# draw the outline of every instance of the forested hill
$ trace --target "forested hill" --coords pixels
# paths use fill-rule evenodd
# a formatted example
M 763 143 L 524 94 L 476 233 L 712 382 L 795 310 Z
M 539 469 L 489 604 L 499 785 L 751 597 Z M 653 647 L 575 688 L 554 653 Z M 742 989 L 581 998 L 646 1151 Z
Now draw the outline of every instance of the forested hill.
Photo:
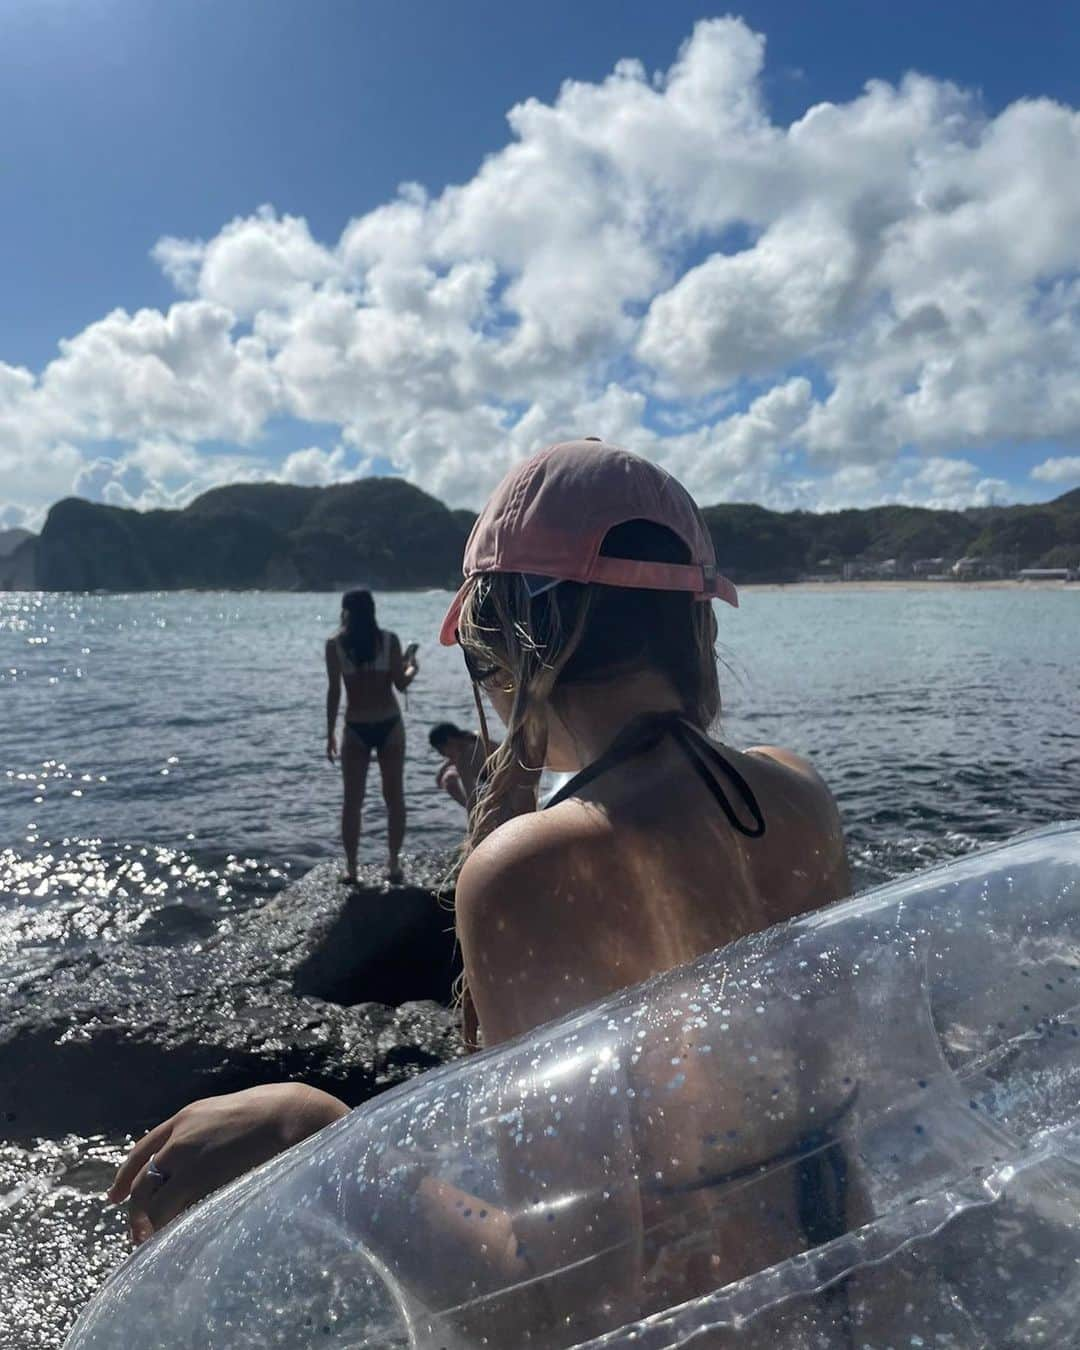
M 47 590 L 218 588 L 324 589 L 352 584 L 381 588 L 443 587 L 458 584 L 463 547 L 473 518 L 471 513 L 454 511 L 400 478 L 374 477 L 324 488 L 269 483 L 236 485 L 211 490 L 182 510 L 139 512 L 68 498 L 53 506 L 34 550 L 38 586 Z
M 50 511 L 40 536 L 27 538 L 0 560 L 0 589 L 36 587 L 51 590 L 219 588 L 324 589 L 356 584 L 380 589 L 450 587 L 458 583 L 463 546 L 473 519 L 471 511 L 451 510 L 421 490 L 397 478 L 375 477 L 324 488 L 267 483 L 214 488 L 182 510 L 139 512 L 71 498 L 58 502 Z M 838 573 L 848 564 L 862 570 L 895 559 L 900 576 L 931 560 L 948 565 L 963 557 L 985 560 L 1007 574 L 1029 566 L 1080 568 L 1080 493 L 1080 489 L 1040 505 L 970 509 L 959 513 L 893 505 L 825 513 L 779 513 L 743 503 L 705 508 L 721 568 L 737 581 L 788 581 L 819 572 Z
M 704 514 L 715 542 L 719 566 L 738 581 L 790 580 L 814 573 L 838 573 L 847 565 L 866 569 L 895 559 L 898 575 L 909 574 L 916 564 L 937 560 L 946 567 L 965 557 L 996 565 L 1006 576 L 1028 567 L 1080 568 L 1080 488 L 1047 503 L 950 511 L 894 505 L 822 513 L 800 512 L 776 513 L 754 505 L 728 504 L 706 508 Z

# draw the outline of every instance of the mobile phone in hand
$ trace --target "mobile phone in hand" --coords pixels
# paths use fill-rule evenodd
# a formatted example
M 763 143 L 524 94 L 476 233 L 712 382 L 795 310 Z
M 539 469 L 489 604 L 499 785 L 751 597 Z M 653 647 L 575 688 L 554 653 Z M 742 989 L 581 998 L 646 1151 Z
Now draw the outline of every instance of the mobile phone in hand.
M 419 642 L 410 642 L 405 649 L 403 653 L 403 663 L 407 665 L 414 661 L 418 650 Z

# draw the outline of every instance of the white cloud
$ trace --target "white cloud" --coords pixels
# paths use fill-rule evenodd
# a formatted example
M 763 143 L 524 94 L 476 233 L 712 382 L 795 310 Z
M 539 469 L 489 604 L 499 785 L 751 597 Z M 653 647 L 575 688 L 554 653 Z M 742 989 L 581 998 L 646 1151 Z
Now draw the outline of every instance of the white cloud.
M 257 435 L 278 403 L 276 383 L 260 338 L 233 336 L 233 315 L 221 306 L 200 300 L 174 304 L 166 314 L 148 308 L 131 315 L 118 309 L 60 345 L 60 356 L 46 367 L 33 394 L 87 440 L 135 440 L 165 433 L 182 440 L 224 439 L 245 443 Z
M 1039 482 L 1052 483 L 1080 482 L 1080 455 L 1070 457 L 1052 457 L 1045 460 L 1031 470 L 1031 477 Z
M 358 469 L 355 465 L 350 468 L 347 462 L 348 456 L 345 448 L 339 446 L 329 453 L 317 447 L 310 447 L 293 452 L 285 458 L 278 476 L 282 481 L 299 485 L 324 486 L 358 475 Z
M 34 529 L 37 523 L 32 514 L 25 508 L 12 504 L 0 506 L 0 530 L 5 531 L 17 528 L 25 528 Z
M 249 319 L 265 308 L 291 307 L 301 302 L 314 286 L 340 275 L 341 266 L 333 252 L 315 243 L 305 220 L 285 215 L 279 219 L 272 207 L 264 206 L 253 217 L 233 219 L 210 243 L 165 237 L 152 249 L 153 256 L 181 292 L 194 294 L 230 310 L 238 318 Z
M 33 511 L 79 484 L 111 501 L 179 503 L 228 475 L 319 483 L 361 473 L 378 457 L 452 503 L 476 505 L 509 463 L 551 439 L 590 432 L 618 440 L 671 466 L 703 500 L 755 500 L 782 507 L 898 499 L 963 506 L 1016 491 L 979 467 L 982 446 L 1045 441 L 1063 450 L 1031 474 L 1036 483 L 1067 481 L 1080 428 L 1080 114 L 1048 100 L 1021 101 L 993 115 L 953 84 L 912 75 L 896 86 L 873 80 L 850 102 L 817 104 L 788 127 L 771 121 L 762 94 L 765 42 L 736 18 L 700 22 L 669 69 L 653 76 L 629 59 L 598 83 L 568 81 L 550 105 L 531 98 L 509 111 L 509 141 L 465 182 L 432 194 L 415 185 L 347 225 L 339 240 L 316 240 L 306 220 L 264 207 L 205 240 L 161 239 L 152 253 L 182 298 L 166 310 L 114 311 L 61 344 L 57 358 L 38 373 L 0 363 L 0 468 L 12 500 Z M 330 428 L 331 450 L 310 446 L 274 464 L 259 439 L 282 414 Z
M 902 480 L 896 500 L 941 509 L 961 509 L 966 506 L 984 506 L 1002 502 L 1009 490 L 1008 484 L 1002 480 L 984 477 L 976 464 L 964 459 L 937 457 L 930 457 Z
M 243 456 L 188 452 L 160 444 L 140 444 L 130 452 L 114 456 L 101 455 L 91 460 L 83 460 L 72 480 L 71 493 L 114 506 L 144 510 L 182 507 L 204 491 L 226 483 L 281 478 L 280 470 L 270 472 L 263 462 Z
M 716 254 L 688 272 L 671 288 L 652 301 L 636 350 L 641 359 L 663 375 L 671 393 L 703 394 L 745 376 L 767 374 L 795 360 L 815 355 L 823 342 L 834 337 L 848 307 L 855 299 L 858 277 L 858 246 L 849 233 L 823 213 L 811 211 L 780 220 L 762 235 L 754 247 L 732 255 Z

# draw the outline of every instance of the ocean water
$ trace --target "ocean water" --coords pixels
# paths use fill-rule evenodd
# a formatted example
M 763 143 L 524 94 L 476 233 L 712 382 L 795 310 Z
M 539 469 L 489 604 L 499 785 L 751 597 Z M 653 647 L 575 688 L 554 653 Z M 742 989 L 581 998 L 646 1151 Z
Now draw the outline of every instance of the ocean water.
M 0 973 L 58 943 L 102 941 L 178 904 L 222 912 L 280 887 L 291 874 L 337 853 L 338 770 L 325 760 L 323 640 L 337 622 L 337 597 L 329 594 L 171 593 L 129 595 L 2 595 L 0 604 Z M 1077 788 L 1080 759 L 1080 590 L 836 589 L 747 589 L 738 612 L 722 606 L 723 736 L 734 744 L 785 745 L 809 756 L 838 796 L 861 886 L 1079 812 Z M 441 592 L 378 596 L 380 621 L 420 648 L 421 672 L 406 700 L 408 852 L 446 851 L 460 840 L 464 813 L 433 785 L 439 761 L 426 742 L 427 727 L 444 718 L 472 726 L 476 717 L 458 651 L 439 648 L 434 636 L 447 598 Z M 384 858 L 384 812 L 373 768 L 365 821 L 364 857 Z
M 0 595 L 0 984 L 8 984 L 61 951 L 100 949 L 151 925 L 156 944 L 191 932 L 192 910 L 203 928 L 258 900 L 313 863 L 336 855 L 340 776 L 325 758 L 323 641 L 337 623 L 336 595 L 174 593 L 133 595 Z M 859 888 L 1080 812 L 1080 590 L 835 589 L 747 589 L 740 610 L 720 612 L 724 700 L 722 736 L 735 745 L 781 744 L 810 756 L 839 798 Z M 0 1260 L 8 1274 L 0 1334 L 4 1350 L 49 1350 L 124 1249 L 121 1216 L 102 1211 L 100 1196 L 124 1141 L 67 1137 L 31 1148 L 0 1138 Z M 426 728 L 444 718 L 472 726 L 475 714 L 458 651 L 439 649 L 434 638 L 447 596 L 433 593 L 379 595 L 379 618 L 405 641 L 420 640 L 421 671 L 404 710 L 408 739 L 406 857 L 448 851 L 460 840 L 464 813 L 433 786 L 438 760 L 427 745 Z M 384 857 L 384 815 L 373 771 L 363 848 L 367 860 Z

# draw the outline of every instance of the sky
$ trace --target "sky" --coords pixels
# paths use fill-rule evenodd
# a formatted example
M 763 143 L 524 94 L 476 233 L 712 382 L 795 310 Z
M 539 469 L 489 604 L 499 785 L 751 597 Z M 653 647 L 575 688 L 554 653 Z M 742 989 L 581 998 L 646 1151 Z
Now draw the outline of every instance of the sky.
M 399 473 L 453 505 L 477 507 L 512 462 L 555 440 L 598 434 L 664 463 L 704 502 L 742 501 L 819 510 L 894 501 L 948 507 L 1049 499 L 1080 484 L 1080 14 L 1071 3 L 750 0 L 731 14 L 673 0 L 546 0 L 544 6 L 475 0 L 0 0 L 0 526 L 39 527 L 50 503 L 72 493 L 122 506 L 179 506 L 218 482 L 268 479 L 321 484 L 373 473 Z

